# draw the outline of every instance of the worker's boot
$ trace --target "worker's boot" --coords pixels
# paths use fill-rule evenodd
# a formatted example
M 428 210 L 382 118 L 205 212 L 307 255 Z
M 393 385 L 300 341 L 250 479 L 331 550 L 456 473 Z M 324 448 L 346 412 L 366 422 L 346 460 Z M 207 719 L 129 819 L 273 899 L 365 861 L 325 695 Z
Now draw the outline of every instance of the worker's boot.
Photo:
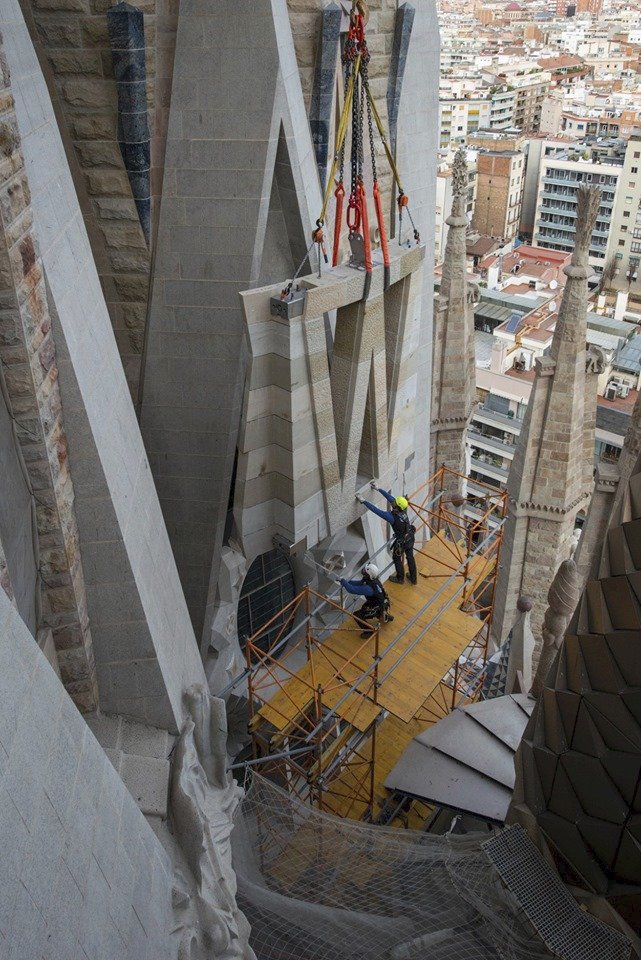
M 413 578 L 409 578 L 409 583 L 412 585 L 417 585 L 417 578 L 411 579 Z
M 399 584 L 403 584 L 405 579 L 404 575 L 398 576 L 400 575 L 394 575 L 389 578 L 389 582 Z

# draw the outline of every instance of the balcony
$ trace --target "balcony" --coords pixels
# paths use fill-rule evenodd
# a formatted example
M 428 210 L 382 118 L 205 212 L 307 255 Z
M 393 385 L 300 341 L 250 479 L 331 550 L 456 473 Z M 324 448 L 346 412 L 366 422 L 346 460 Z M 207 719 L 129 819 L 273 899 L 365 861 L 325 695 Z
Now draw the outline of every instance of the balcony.
M 509 471 L 490 462 L 487 462 L 479 457 L 472 455 L 471 460 L 471 468 L 481 475 L 489 477 L 498 480 L 504 485 L 507 481 Z
M 562 215 L 576 219 L 577 215 L 576 208 L 577 201 L 575 193 L 570 193 L 567 200 L 564 204 L 554 203 L 549 203 L 550 199 L 557 199 L 560 194 L 543 194 L 543 202 L 540 209 L 541 214 L 554 213 L 558 213 Z M 598 214 L 602 219 L 611 215 L 612 204 L 602 202 Z
M 514 455 L 515 449 L 515 444 L 511 442 L 505 442 L 496 437 L 486 435 L 472 427 L 468 428 L 468 438 L 473 447 L 475 447 L 492 452 L 496 452 L 501 456 L 510 460 Z
M 600 187 L 602 191 L 605 189 L 616 190 L 616 181 L 613 183 L 601 183 L 597 180 L 588 181 L 584 179 L 578 179 L 578 177 L 572 177 L 566 176 L 562 177 L 544 176 L 541 182 L 553 185 L 566 186 L 576 188 L 582 184 Z
M 522 424 L 522 420 L 507 415 L 494 410 L 484 405 L 479 405 L 473 415 L 472 421 L 497 427 L 518 436 L 520 432 Z

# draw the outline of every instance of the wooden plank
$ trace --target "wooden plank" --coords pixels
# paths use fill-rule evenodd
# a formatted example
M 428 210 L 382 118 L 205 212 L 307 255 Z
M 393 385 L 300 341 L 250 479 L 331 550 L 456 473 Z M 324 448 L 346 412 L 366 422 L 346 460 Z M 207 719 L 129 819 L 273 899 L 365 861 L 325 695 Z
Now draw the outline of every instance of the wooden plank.
M 335 672 L 319 652 L 314 652 L 312 658 L 314 669 L 312 674 L 312 662 L 308 661 L 297 673 L 296 677 L 291 679 L 258 711 L 258 715 L 280 732 L 298 720 L 302 722 L 301 714 L 312 705 L 314 698 L 312 680 L 321 685 L 321 704 L 332 710 L 347 692 L 354 680 L 343 677 L 335 678 Z M 363 733 L 368 729 L 381 711 L 381 707 L 374 704 L 366 697 L 354 691 L 336 711 L 339 716 Z M 311 727 L 309 723 L 301 722 L 301 726 Z M 365 691 L 369 692 L 368 685 L 364 685 Z

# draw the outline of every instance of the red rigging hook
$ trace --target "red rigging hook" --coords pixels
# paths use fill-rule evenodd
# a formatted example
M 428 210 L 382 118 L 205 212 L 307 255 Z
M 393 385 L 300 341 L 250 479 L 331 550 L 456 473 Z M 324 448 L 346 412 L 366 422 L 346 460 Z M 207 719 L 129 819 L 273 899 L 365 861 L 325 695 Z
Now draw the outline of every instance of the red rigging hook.
M 338 182 L 335 192 L 336 205 L 334 234 L 333 247 L 332 266 L 338 266 L 338 261 L 340 238 L 340 226 L 342 218 L 343 206 L 345 190 L 342 182 Z
M 364 247 L 365 271 L 366 275 L 363 296 L 363 300 L 367 299 L 370 290 L 372 271 L 372 254 L 367 205 L 367 199 L 364 186 L 362 180 L 358 185 L 358 195 L 359 199 Z
M 388 243 L 383 212 L 382 201 L 378 181 L 375 181 L 373 187 L 373 195 L 380 237 L 381 250 L 383 255 L 384 271 L 384 288 L 387 289 L 389 285 L 390 265 L 390 259 Z

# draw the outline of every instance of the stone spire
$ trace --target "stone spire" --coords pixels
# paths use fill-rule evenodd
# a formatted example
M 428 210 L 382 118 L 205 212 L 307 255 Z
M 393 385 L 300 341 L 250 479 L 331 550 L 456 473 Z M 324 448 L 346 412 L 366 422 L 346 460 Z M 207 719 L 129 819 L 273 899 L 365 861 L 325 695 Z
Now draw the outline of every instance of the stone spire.
M 550 672 L 542 683 L 542 691 L 515 757 L 516 782 L 507 822 L 521 822 L 541 848 L 550 847 L 590 891 L 629 903 L 632 910 L 641 896 L 641 857 L 639 800 L 641 796 L 641 602 L 638 595 L 641 576 L 641 459 L 620 496 L 619 513 L 611 525 L 603 545 L 599 578 L 587 582 Z
M 544 684 L 555 656 L 562 642 L 565 630 L 579 600 L 580 594 L 580 581 L 578 569 L 574 559 L 568 559 L 561 563 L 554 577 L 548 593 L 548 606 L 545 613 L 542 630 L 542 646 L 538 665 L 532 688 L 532 695 L 537 698 L 541 696 Z
M 508 513 L 496 593 L 493 627 L 494 642 L 500 644 L 514 621 L 517 597 L 525 593 L 535 601 L 532 618 L 535 637 L 540 638 L 550 574 L 571 553 L 576 514 L 588 506 L 592 485 L 585 463 L 590 430 L 593 438 L 593 417 L 585 412 L 586 375 L 587 281 L 592 272 L 588 262 L 588 248 L 600 200 L 598 188 L 582 187 L 578 192 L 576 244 L 570 265 L 564 268 L 567 279 L 549 356 L 537 358 L 532 391 L 508 480 Z
M 432 473 L 444 463 L 453 470 L 466 474 L 465 446 L 467 429 L 475 403 L 475 368 L 473 315 L 469 305 L 471 298 L 467 283 L 466 236 L 468 222 L 466 211 L 468 178 L 466 152 L 462 147 L 456 153 L 453 164 L 452 177 L 453 200 L 451 213 L 445 222 L 449 227 L 445 251 L 440 292 L 435 311 L 431 422 L 431 459 Z

